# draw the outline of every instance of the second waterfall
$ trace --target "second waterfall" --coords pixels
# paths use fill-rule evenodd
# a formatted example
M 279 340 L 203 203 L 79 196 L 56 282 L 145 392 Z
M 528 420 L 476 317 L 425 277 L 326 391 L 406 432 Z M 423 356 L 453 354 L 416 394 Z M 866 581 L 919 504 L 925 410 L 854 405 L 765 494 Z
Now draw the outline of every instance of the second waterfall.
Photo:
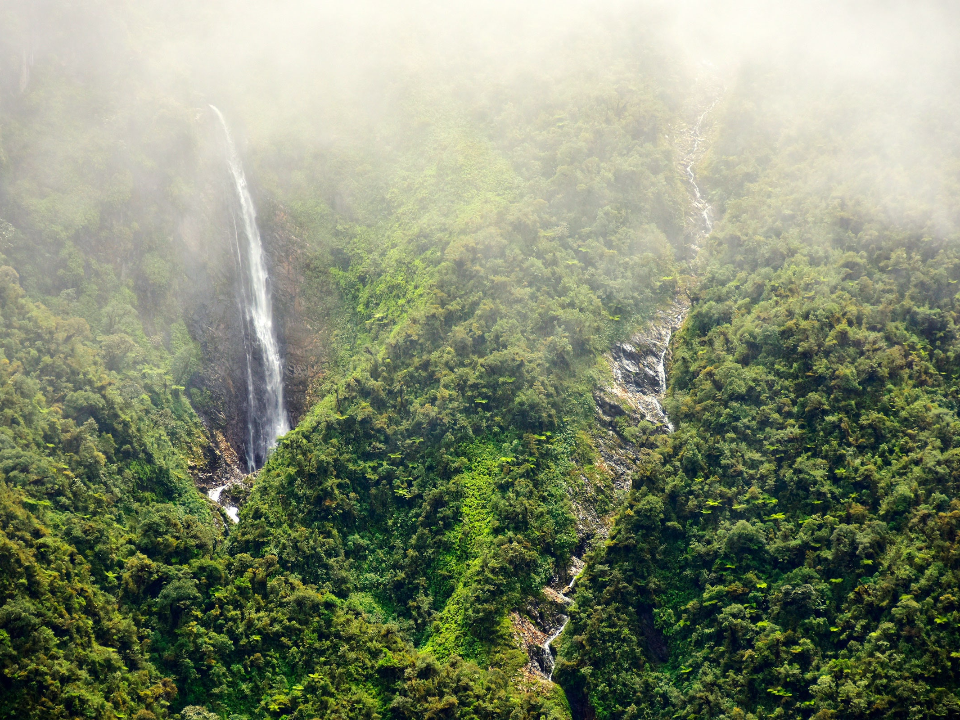
M 237 210 L 234 214 L 234 248 L 239 274 L 240 297 L 246 365 L 247 405 L 245 458 L 248 472 L 253 472 L 262 466 L 278 438 L 290 429 L 283 397 L 283 365 L 274 327 L 266 261 L 256 219 L 256 210 L 251 197 L 240 158 L 226 122 L 221 112 L 211 105 L 218 118 L 224 134 L 227 159 L 237 198 Z M 241 243 L 241 233 L 246 242 Z

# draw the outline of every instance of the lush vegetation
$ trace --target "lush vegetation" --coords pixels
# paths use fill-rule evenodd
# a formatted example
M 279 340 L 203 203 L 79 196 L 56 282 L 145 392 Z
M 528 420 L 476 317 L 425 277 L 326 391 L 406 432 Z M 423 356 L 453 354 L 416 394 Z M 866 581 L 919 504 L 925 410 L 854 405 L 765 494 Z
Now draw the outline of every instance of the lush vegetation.
M 958 469 L 958 280 L 957 223 L 927 213 L 923 203 L 933 200 L 956 218 L 957 196 L 941 184 L 935 200 L 923 194 L 950 173 L 950 154 L 917 168 L 903 162 L 878 177 L 887 138 L 869 125 L 878 115 L 854 93 L 842 102 L 819 95 L 820 118 L 789 116 L 776 106 L 782 99 L 769 76 L 747 72 L 722 111 L 708 167 L 713 197 L 727 211 L 714 236 L 686 325 L 675 343 L 668 410 L 677 425 L 676 434 L 647 436 L 630 498 L 606 544 L 592 558 L 580 583 L 557 674 L 573 702 L 590 703 L 598 717 L 951 717 L 960 710 L 958 687 Z M 913 190 L 889 203 L 892 183 Z M 940 135 L 941 150 L 957 147 L 955 136 Z M 936 118 L 899 118 L 902 124 L 936 122 Z
M 238 526 L 231 533 L 190 481 L 207 463 L 208 434 L 191 407 L 202 355 L 189 333 L 192 254 L 181 225 L 196 218 L 205 144 L 186 105 L 177 96 L 142 92 L 146 61 L 124 72 L 141 31 L 120 3 L 104 3 L 90 20 L 64 5 L 48 50 L 31 65 L 30 79 L 2 111 L 3 271 L 1 482 L 4 560 L 0 568 L 0 714 L 45 717 L 205 717 L 209 712 L 240 717 L 567 717 L 562 692 L 531 688 L 518 680 L 526 660 L 507 619 L 564 568 L 578 540 L 569 503 L 591 458 L 588 434 L 599 353 L 675 290 L 673 248 L 681 234 L 685 197 L 666 132 L 677 106 L 658 86 L 647 57 L 594 58 L 560 84 L 515 77 L 483 95 L 469 92 L 469 77 L 443 87 L 426 78 L 385 128 L 393 149 L 374 158 L 361 144 L 319 149 L 304 135 L 268 135 L 250 163 L 261 178 L 264 229 L 296 236 L 306 250 L 297 260 L 309 318 L 326 324 L 332 343 L 328 372 L 312 391 L 317 403 L 262 470 Z M 88 31 L 98 17 L 119 32 L 115 46 L 80 52 L 70 25 Z M 352 198 L 330 197 L 332 185 L 353 186 Z M 151 126 L 132 126 L 142 114 L 157 118 Z
M 352 332 L 344 342 L 342 367 L 327 376 L 314 409 L 283 444 L 261 476 L 234 541 L 251 553 L 275 552 L 284 567 L 340 593 L 365 592 L 387 613 L 412 620 L 415 636 L 444 658 L 452 653 L 487 660 L 490 650 L 510 640 L 505 615 L 563 570 L 576 542 L 566 492 L 583 440 L 576 435 L 591 420 L 595 360 L 620 328 L 675 292 L 669 239 L 680 235 L 683 193 L 671 171 L 671 149 L 661 137 L 668 114 L 643 87 L 584 91 L 576 118 L 558 114 L 559 98 L 528 98 L 529 125 L 517 127 L 514 117 L 493 117 L 487 127 L 508 126 L 524 140 L 500 150 L 469 117 L 421 132 L 415 168 L 403 157 L 380 223 L 337 227 L 313 264 L 314 281 L 322 292 L 334 288 L 349 304 Z M 538 172 L 522 176 L 510 161 L 518 146 Z M 303 224 L 324 242 L 323 227 L 303 208 Z M 510 88 L 498 101 L 509 108 L 517 90 Z
M 220 24 L 244 23 L 245 3 L 211 3 L 178 18 L 190 3 L 52 0 L 40 25 L 25 3 L 0 8 L 0 125 L 0 718 L 381 718 L 950 717 L 959 715 L 960 334 L 956 109 L 947 98 L 936 111 L 914 91 L 915 113 L 896 108 L 884 77 L 830 85 L 771 67 L 745 69 L 717 106 L 701 179 L 720 221 L 698 260 L 688 264 L 689 200 L 678 163 L 679 121 L 703 100 L 650 37 L 654 19 L 580 28 L 576 40 L 511 55 L 510 63 L 418 46 L 403 57 L 446 58 L 447 65 L 331 66 L 320 57 L 302 68 L 279 50 L 275 66 L 226 33 L 215 64 L 190 44 Z M 323 340 L 325 365 L 309 391 L 309 409 L 259 472 L 234 527 L 195 487 L 215 463 L 216 400 L 202 373 L 218 357 L 195 330 L 233 312 L 227 269 L 211 247 L 222 199 L 223 147 L 204 119 L 210 99 L 230 110 L 268 241 L 284 242 L 283 271 L 297 291 L 275 305 Z M 594 390 L 611 382 L 603 354 L 680 291 L 691 293 L 692 311 L 674 341 L 667 409 L 677 432 L 618 420 L 622 451 L 636 452 L 638 471 L 622 508 L 597 458 Z M 566 578 L 570 557 L 591 542 L 574 511 L 616 516 L 609 536 L 587 556 L 551 683 L 530 678 L 512 614 L 537 618 L 544 585 Z
M 164 710 L 176 693 L 173 685 L 150 666 L 140 630 L 121 605 L 131 563 L 165 543 L 168 563 L 179 563 L 212 548 L 214 534 L 209 510 L 195 491 L 186 466 L 191 455 L 199 455 L 203 437 L 195 416 L 163 368 L 143 363 L 134 371 L 119 374 L 107 369 L 103 352 L 83 318 L 61 318 L 25 297 L 12 266 L 0 267 L 0 361 L 2 425 L 0 429 L 0 473 L 2 477 L 2 579 L 0 583 L 0 646 L 3 669 L 0 713 L 42 717 Z
M 426 717 L 456 701 L 458 718 L 492 718 L 548 713 L 558 701 L 521 697 L 502 671 L 485 671 L 456 657 L 443 665 L 417 652 L 398 625 L 375 620 L 361 599 L 340 598 L 280 570 L 275 556 L 254 557 L 225 547 L 221 528 L 190 482 L 186 463 L 204 440 L 195 416 L 162 368 L 119 374 L 106 368 L 100 347 L 83 319 L 54 317 L 45 307 L 26 299 L 12 267 L 2 266 L 0 291 L 2 402 L 0 510 L 0 712 L 3 716 L 52 717 L 164 717 L 172 707 L 187 707 L 183 717 L 206 716 L 194 703 L 261 716 Z

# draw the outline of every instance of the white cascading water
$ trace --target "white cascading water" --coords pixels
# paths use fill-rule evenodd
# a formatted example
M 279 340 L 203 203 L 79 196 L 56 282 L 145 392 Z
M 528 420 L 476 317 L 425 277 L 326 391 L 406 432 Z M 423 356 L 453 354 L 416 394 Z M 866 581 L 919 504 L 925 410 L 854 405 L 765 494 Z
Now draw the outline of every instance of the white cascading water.
M 263 463 L 279 437 L 290 430 L 284 403 L 283 392 L 283 367 L 278 343 L 274 331 L 268 275 L 262 243 L 256 220 L 256 212 L 237 150 L 224 117 L 217 107 L 210 105 L 218 118 L 224 134 L 229 168 L 233 179 L 239 206 L 242 231 L 246 238 L 246 252 L 242 253 L 238 229 L 234 227 L 236 257 L 241 276 L 241 303 L 243 307 L 248 399 L 246 460 L 248 472 L 254 472 Z M 255 376 L 255 368 L 262 373 L 262 379 Z
M 674 427 L 660 402 L 667 392 L 666 360 L 673 332 L 682 325 L 689 307 L 688 303 L 678 298 L 671 307 L 661 312 L 656 324 L 642 336 L 644 346 L 657 349 L 654 371 L 650 369 L 648 358 L 640 358 L 641 362 L 631 362 L 622 351 L 638 356 L 635 348 L 626 342 L 619 345 L 621 352 L 613 368 L 617 386 L 608 390 L 640 411 L 648 421 L 665 427 L 668 432 L 674 432 Z M 699 249 L 699 243 L 713 231 L 712 207 L 701 194 L 694 168 L 701 157 L 700 149 L 703 138 L 703 121 L 719 100 L 718 98 L 698 116 L 696 123 L 689 131 L 693 141 L 691 148 L 683 163 L 683 168 L 692 192 L 692 203 L 702 223 L 697 229 L 694 250 Z M 561 613 L 559 626 L 542 643 L 543 660 L 539 670 L 548 681 L 552 680 L 555 663 L 551 647 L 564 631 L 569 623 L 569 616 Z M 573 557 L 581 567 L 564 591 L 556 591 L 559 601 L 567 606 L 573 604 L 572 594 L 576 583 L 585 566 L 579 558 Z M 634 375 L 642 378 L 641 370 L 651 378 L 655 372 L 656 379 L 652 386 L 645 382 L 625 382 L 624 375 Z
M 560 614 L 561 624 L 548 638 L 542 645 L 546 664 L 543 670 L 547 680 L 552 680 L 552 678 L 556 662 L 551 649 L 552 644 L 562 633 L 566 627 L 569 621 L 569 616 Z M 565 595 L 564 599 L 569 600 Z
M 665 361 L 670 348 L 670 343 L 674 329 L 668 325 L 666 334 L 667 336 L 663 349 L 659 356 L 657 368 L 658 374 L 658 395 L 654 398 L 659 409 L 665 421 L 666 427 L 669 433 L 674 431 L 674 427 L 662 405 L 661 398 L 665 396 L 667 392 L 667 379 L 665 369 Z M 709 221 L 708 217 L 705 213 L 704 217 Z
M 719 100 L 717 99 L 705 110 L 699 116 L 695 125 L 692 129 L 692 134 L 694 142 L 684 167 L 687 178 L 694 195 L 693 203 L 703 220 L 703 229 L 697 234 L 702 238 L 707 236 L 713 231 L 712 208 L 702 196 L 696 178 L 694 166 L 700 157 L 700 147 L 703 139 L 702 130 L 702 124 L 704 119 L 711 111 Z

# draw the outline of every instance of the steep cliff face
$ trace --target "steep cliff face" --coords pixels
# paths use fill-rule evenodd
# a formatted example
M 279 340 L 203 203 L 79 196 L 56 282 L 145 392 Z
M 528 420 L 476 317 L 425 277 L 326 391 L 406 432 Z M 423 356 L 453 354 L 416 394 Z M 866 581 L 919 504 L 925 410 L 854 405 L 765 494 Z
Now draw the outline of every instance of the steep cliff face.
M 576 582 L 585 570 L 593 571 L 598 555 L 602 557 L 601 542 L 611 536 L 618 512 L 628 499 L 637 473 L 641 470 L 643 453 L 650 454 L 650 440 L 656 436 L 674 431 L 674 425 L 663 405 L 667 392 L 673 335 L 682 328 L 692 306 L 686 289 L 681 286 L 672 302 L 662 308 L 627 340 L 614 343 L 605 359 L 610 371 L 609 382 L 594 391 L 596 425 L 593 440 L 598 454 L 597 469 L 612 481 L 614 489 L 612 508 L 604 516 L 595 516 L 578 528 L 579 552 L 573 557 L 570 583 L 558 594 L 573 617 L 580 609 L 573 603 Z M 687 181 L 689 202 L 684 228 L 684 245 L 681 251 L 695 267 L 700 246 L 711 232 L 713 225 L 712 209 L 701 193 L 694 167 L 703 158 L 706 120 L 722 89 L 709 79 L 702 77 L 694 94 L 689 123 L 678 128 L 675 137 L 679 170 Z M 666 636 L 655 620 L 653 604 L 641 603 L 634 608 L 637 620 L 636 636 L 646 649 L 649 661 L 658 666 L 669 661 L 669 648 Z M 563 658 L 555 662 L 549 658 L 550 680 L 555 665 L 562 665 L 561 678 L 574 718 L 589 720 L 596 717 L 596 711 L 580 688 L 569 683 L 569 661 Z M 554 639 L 559 640 L 571 617 L 563 614 L 561 626 Z M 585 506 L 584 500 L 573 499 L 573 506 Z M 564 643 L 568 649 L 570 640 L 564 637 Z M 532 663 L 536 658 L 535 652 L 531 652 Z M 557 588 L 546 588 L 548 594 Z
M 627 341 L 615 343 L 606 358 L 612 381 L 594 392 L 597 425 L 594 440 L 599 455 L 598 468 L 612 479 L 618 499 L 622 501 L 631 486 L 632 475 L 637 469 L 639 450 L 636 444 L 641 423 L 651 424 L 653 433 L 672 432 L 673 426 L 662 405 L 667 389 L 666 379 L 671 357 L 671 339 L 686 318 L 690 304 L 686 295 L 678 295 L 674 302 L 659 311 L 654 318 Z M 608 518 L 592 532 L 606 536 L 611 518 Z
M 324 364 L 330 361 L 330 331 L 323 319 L 317 317 L 309 299 L 304 293 L 303 282 L 307 265 L 314 259 L 311 250 L 284 209 L 279 206 L 271 206 L 263 222 L 265 244 L 271 275 L 274 305 L 274 316 L 277 321 L 278 337 L 284 354 L 285 390 L 286 405 L 292 427 L 310 409 L 310 389 L 323 372 Z
M 262 376 L 256 355 L 252 374 L 248 373 L 247 358 L 244 348 L 244 316 L 239 243 L 243 242 L 221 143 L 207 117 L 198 116 L 200 143 L 196 193 L 180 227 L 183 264 L 190 275 L 184 305 L 190 333 L 200 346 L 201 368 L 190 383 L 191 399 L 210 431 L 222 434 L 233 452 L 214 452 L 213 466 L 229 467 L 236 458 L 244 458 L 247 439 L 247 417 L 252 412 L 247 383 Z M 306 400 L 309 383 L 320 371 L 323 333 L 307 324 L 300 289 L 306 250 L 282 209 L 260 201 L 254 185 L 254 201 L 266 208 L 258 219 L 268 272 L 277 340 L 283 360 L 285 397 L 290 424 L 294 426 L 307 409 Z M 225 474 L 211 467 L 204 477 L 221 477 Z
M 638 469 L 640 450 L 636 443 L 639 424 L 652 424 L 654 432 L 671 432 L 673 427 L 661 403 L 667 393 L 666 380 L 670 358 L 671 338 L 683 323 L 690 305 L 687 295 L 679 295 L 672 304 L 662 309 L 627 341 L 615 343 L 606 358 L 610 369 L 610 382 L 594 393 L 597 426 L 593 440 L 598 456 L 593 468 L 580 468 L 578 482 L 567 485 L 570 505 L 576 519 L 577 545 L 566 570 L 544 588 L 541 596 L 527 606 L 524 613 L 511 613 L 512 630 L 517 641 L 529 657 L 522 674 L 528 682 L 551 681 L 555 664 L 554 645 L 566 626 L 574 590 L 588 553 L 608 536 L 616 511 L 624 501 L 630 489 L 632 476 Z M 649 646 L 665 661 L 667 648 L 663 635 L 655 628 L 652 613 L 644 627 Z
M 673 333 L 680 328 L 689 309 L 689 301 L 685 295 L 679 295 L 669 306 L 661 310 L 651 322 L 627 341 L 614 344 L 607 359 L 613 376 L 613 383 L 594 394 L 600 423 L 612 429 L 616 426 L 616 418 L 627 415 L 634 425 L 643 420 L 669 431 L 674 428 L 661 403 L 667 388 L 667 368 L 670 357 L 670 343 Z

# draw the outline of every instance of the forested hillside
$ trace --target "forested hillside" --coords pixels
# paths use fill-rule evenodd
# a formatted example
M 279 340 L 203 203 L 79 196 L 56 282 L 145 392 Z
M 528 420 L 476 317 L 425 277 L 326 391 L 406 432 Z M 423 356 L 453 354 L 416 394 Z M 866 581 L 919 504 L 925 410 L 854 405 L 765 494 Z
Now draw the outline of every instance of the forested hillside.
M 382 4 L 45 0 L 0 6 L 0 718 L 212 718 L 501 719 L 944 717 L 960 716 L 958 379 L 960 375 L 960 149 L 954 67 L 933 40 L 906 60 L 911 40 L 857 62 L 782 23 L 773 53 L 766 28 L 730 30 L 745 9 L 731 1 L 728 15 L 620 2 L 397 8 Z M 278 342 L 289 426 L 261 469 L 248 452 L 261 367 L 251 360 L 265 332 Z M 661 416 L 644 415 L 623 379 L 624 368 L 649 384 Z M 252 335 L 247 292 L 264 291 L 267 331 Z M 244 283 L 255 251 L 269 277 L 261 287 Z
M 422 134 L 416 166 L 401 165 L 402 178 L 387 197 L 389 215 L 378 225 L 340 226 L 316 263 L 317 284 L 346 298 L 353 333 L 342 369 L 326 375 L 318 403 L 263 471 L 235 541 L 250 552 L 275 552 L 285 568 L 342 592 L 358 591 L 414 624 L 416 636 L 444 658 L 453 653 L 483 659 L 509 635 L 504 614 L 562 572 L 577 541 L 565 493 L 584 441 L 576 436 L 590 423 L 595 363 L 615 333 L 674 292 L 671 242 L 680 239 L 684 198 L 663 133 L 671 113 L 643 84 L 598 89 L 571 79 L 570 96 L 521 98 L 509 89 L 473 112 L 493 116 L 484 124 L 466 115 Z M 520 137 L 496 144 L 487 133 L 505 133 L 504 125 Z M 503 107 L 531 119 L 526 125 L 501 114 Z
M 703 255 L 704 270 L 692 293 L 693 309 L 675 345 L 667 410 L 678 426 L 673 435 L 647 435 L 630 497 L 607 542 L 591 559 L 581 579 L 557 674 L 570 696 L 590 705 L 599 717 L 950 717 L 958 712 L 957 548 L 960 501 L 957 496 L 958 261 L 957 130 L 942 122 L 952 107 L 892 113 L 899 137 L 937 128 L 937 149 L 920 163 L 889 146 L 889 131 L 863 87 L 843 98 L 802 85 L 789 88 L 823 113 L 815 117 L 786 113 L 782 75 L 745 71 L 720 108 L 705 174 L 713 200 L 726 211 Z
M 65 10 L 51 43 L 31 64 L 29 80 L 4 107 L 4 158 L 5 271 L 4 320 L 6 533 L 3 714 L 163 717 L 174 711 L 262 716 L 424 717 L 454 708 L 458 717 L 567 716 L 562 695 L 521 684 L 517 673 L 529 661 L 508 620 L 565 568 L 580 539 L 569 504 L 592 460 L 589 436 L 597 359 L 609 343 L 675 292 L 673 249 L 680 240 L 686 199 L 667 134 L 679 108 L 676 89 L 649 71 L 652 55 L 625 46 L 608 68 L 609 50 L 579 67 L 544 70 L 542 89 L 530 94 L 530 78 L 505 77 L 494 93 L 472 94 L 465 79 L 426 90 L 430 77 L 411 77 L 418 89 L 383 128 L 394 148 L 373 158 L 357 139 L 341 150 L 284 132 L 254 156 L 265 230 L 295 239 L 304 315 L 329 338 L 327 369 L 310 392 L 317 402 L 258 475 L 235 530 L 191 486 L 190 475 L 206 472 L 215 428 L 201 424 L 190 405 L 211 402 L 197 375 L 207 358 L 190 336 L 192 236 L 179 239 L 181 216 L 196 217 L 191 188 L 203 191 L 204 136 L 176 94 L 147 95 L 147 109 L 122 97 L 138 82 L 98 56 L 66 73 L 58 63 L 76 53 L 66 28 L 78 17 Z M 117 128 L 161 107 L 166 125 L 110 142 Z M 592 473 L 596 503 L 610 505 L 610 484 Z M 130 20 L 121 6 L 103 6 L 100 23 Z M 137 27 L 113 53 L 130 56 L 143 29 Z M 292 154 L 314 160 L 289 173 Z

